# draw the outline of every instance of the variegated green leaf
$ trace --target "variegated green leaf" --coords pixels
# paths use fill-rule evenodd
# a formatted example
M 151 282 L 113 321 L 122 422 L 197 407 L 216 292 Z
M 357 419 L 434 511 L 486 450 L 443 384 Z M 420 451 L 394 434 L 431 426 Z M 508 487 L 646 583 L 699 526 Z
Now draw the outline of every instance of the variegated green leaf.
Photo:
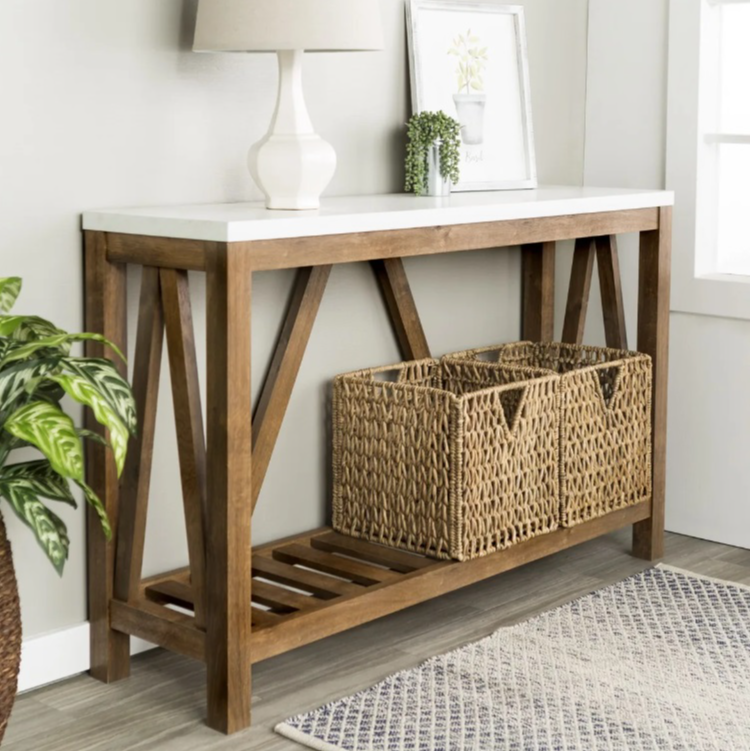
M 37 496 L 66 503 L 76 509 L 77 505 L 71 491 L 68 481 L 53 470 L 48 460 L 38 460 L 7 465 L 0 470 L 0 483 L 4 482 L 23 481 Z
M 0 495 L 5 498 L 18 516 L 33 532 L 37 540 L 59 574 L 62 575 L 65 562 L 68 557 L 69 541 L 65 524 L 41 502 L 32 489 L 22 480 L 9 480 L 0 482 Z
M 81 488 L 87 501 L 95 510 L 99 519 L 104 533 L 107 540 L 110 540 L 112 536 L 112 531 L 106 511 L 101 501 L 95 492 L 83 480 L 74 482 Z
M 43 377 L 41 377 L 29 382 L 26 387 L 26 392 L 31 395 L 36 400 L 43 400 L 53 404 L 59 404 L 65 393 L 60 385 Z
M 79 436 L 108 447 L 111 445 L 102 435 L 93 431 L 81 428 L 77 428 L 77 432 Z
M 83 452 L 81 442 L 71 418 L 58 407 L 46 402 L 35 401 L 16 410 L 6 421 L 4 427 L 6 431 L 20 439 L 31 444 L 40 450 L 47 458 L 55 471 L 62 476 L 77 480 L 83 480 Z
M 0 312 L 8 312 L 14 304 L 21 290 L 22 284 L 21 278 L 17 277 L 8 277 L 4 278 L 0 278 Z
M 110 347 L 116 354 L 124 360 L 124 356 L 118 347 L 101 335 L 90 333 L 81 333 L 77 334 L 59 334 L 24 343 L 9 350 L 5 355 L 3 364 L 28 358 L 40 350 L 65 348 L 64 352 L 67 354 L 67 345 L 73 342 L 90 340 L 103 343 Z
M 137 425 L 136 406 L 130 386 L 110 360 L 98 358 L 66 358 L 62 363 L 66 370 L 89 381 L 92 385 L 107 402 L 131 434 L 135 434 Z
M 57 327 L 49 321 L 43 318 L 36 316 L 7 315 L 5 316 L 0 316 L 0 335 L 7 336 L 19 341 L 28 341 L 35 340 L 67 333 Z
M 17 363 L 11 366 L 0 369 L 0 414 L 5 413 L 13 408 L 15 400 L 27 391 L 27 386 L 35 380 L 49 373 L 59 364 L 59 360 L 55 358 L 44 358 Z
M 97 387 L 83 376 L 67 375 L 49 376 L 50 380 L 60 384 L 67 394 L 80 403 L 91 408 L 97 421 L 109 430 L 110 440 L 117 468 L 118 475 L 122 472 L 127 451 L 128 431 L 122 421 L 101 394 Z
M 0 315 L 0 336 L 5 337 L 10 337 L 20 325 L 24 318 L 24 316 L 16 315 Z
M 9 339 L 4 337 L 0 337 L 0 362 L 2 362 L 8 350 L 13 346 L 13 342 Z

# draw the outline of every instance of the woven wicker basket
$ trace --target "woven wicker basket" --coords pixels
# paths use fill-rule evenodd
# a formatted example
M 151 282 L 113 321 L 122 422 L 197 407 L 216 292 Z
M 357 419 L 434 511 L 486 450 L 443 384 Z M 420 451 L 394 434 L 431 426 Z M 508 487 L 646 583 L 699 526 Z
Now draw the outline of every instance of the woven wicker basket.
M 8 721 L 15 699 L 20 662 L 21 644 L 21 619 L 18 592 L 10 545 L 6 535 L 6 531 L 3 519 L 0 512 L 0 745 L 1 745 Z
M 538 368 L 559 374 L 561 378 L 561 525 L 569 527 L 651 498 L 651 420 L 652 364 L 647 355 L 619 350 L 568 344 L 521 342 L 457 353 L 447 357 L 451 360 L 489 361 L 516 367 Z
M 333 405 L 333 527 L 341 533 L 445 559 L 464 560 L 482 556 L 558 527 L 559 379 L 528 368 L 511 368 L 485 363 L 424 360 L 341 375 L 335 379 Z

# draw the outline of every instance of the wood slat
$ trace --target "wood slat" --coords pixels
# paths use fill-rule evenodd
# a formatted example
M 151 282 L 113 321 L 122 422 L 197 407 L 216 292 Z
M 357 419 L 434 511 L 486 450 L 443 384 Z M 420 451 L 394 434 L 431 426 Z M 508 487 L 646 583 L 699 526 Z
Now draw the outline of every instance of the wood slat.
M 134 362 L 133 389 L 137 412 L 138 433 L 132 441 L 123 472 L 120 517 L 118 526 L 116 566 L 114 577 L 114 598 L 130 603 L 139 597 L 143 562 L 146 523 L 151 475 L 159 382 L 161 367 L 164 326 L 158 268 L 143 267 Z
M 636 556 L 650 560 L 661 558 L 664 554 L 665 480 L 668 379 L 668 349 L 670 306 L 670 273 L 672 208 L 660 208 L 660 230 L 642 233 L 640 238 L 638 310 L 638 332 L 637 349 L 652 356 L 653 373 L 652 414 L 652 513 L 650 518 L 635 525 L 633 535 L 633 551 Z
M 299 369 L 331 270 L 331 266 L 306 267 L 299 270 L 285 320 L 253 418 L 253 482 L 252 509 L 256 504 Z
M 616 237 L 611 235 L 595 238 L 597 260 L 606 342 L 609 347 L 628 350 L 624 307 Z
M 463 562 L 441 561 L 432 567 L 397 576 L 388 581 L 364 588 L 360 594 L 329 600 L 323 608 L 296 612 L 283 616 L 275 627 L 254 634 L 251 659 L 255 662 L 271 657 L 402 609 L 482 580 L 623 527 L 648 518 L 650 514 L 650 504 L 645 502 L 569 528 L 561 529 L 531 539 L 490 555 Z
M 436 565 L 436 560 L 361 540 L 332 532 L 311 538 L 311 546 L 317 549 L 328 552 L 345 554 L 365 561 L 375 563 L 401 573 L 406 573 Z
M 174 569 L 158 574 L 147 577 L 141 580 L 141 591 L 149 587 L 170 580 L 182 581 L 188 583 L 190 582 L 190 568 L 187 566 Z
M 188 582 L 176 580 L 166 580 L 161 582 L 151 585 L 144 589 L 145 596 L 150 600 L 160 603 L 171 603 L 187 609 L 194 610 L 195 598 L 193 587 Z M 196 620 L 196 624 L 199 628 L 200 626 Z
M 562 336 L 562 342 L 581 344 L 583 339 L 595 257 L 595 246 L 592 238 L 581 238 L 576 240 L 572 264 Z
M 107 233 L 107 257 L 110 262 L 129 263 L 145 266 L 201 271 L 205 271 L 205 242 L 197 240 L 115 233 Z
M 401 258 L 390 258 L 383 260 L 372 261 L 371 264 L 383 295 L 402 355 L 405 360 L 414 360 L 432 357 Z
M 93 508 L 87 507 L 87 522 L 88 615 L 90 622 L 90 673 L 105 683 L 128 677 L 130 668 L 130 641 L 128 637 L 110 629 L 110 604 L 114 588 L 115 544 L 108 544 L 102 532 L 100 521 Z M 84 235 L 85 309 L 86 330 L 102 334 L 117 345 L 123 352 L 127 352 L 127 310 L 126 267 L 119 263 L 108 262 L 106 235 L 101 232 L 86 231 Z M 93 441 L 86 441 L 86 473 L 88 484 L 101 499 L 109 517 L 113 530 L 117 531 L 119 512 L 119 481 L 113 455 L 106 447 Z M 123 376 L 127 376 L 126 366 L 111 350 L 99 342 L 89 340 L 84 343 L 85 355 L 91 357 L 110 357 Z M 85 428 L 104 436 L 105 432 L 90 410 L 85 410 Z
M 555 242 L 544 242 L 522 246 L 522 339 L 533 341 L 552 341 L 554 337 L 554 294 L 555 272 Z
M 392 580 L 399 575 L 390 570 L 382 569 L 311 548 L 296 544 L 292 544 L 274 550 L 272 554 L 275 559 L 287 563 L 304 565 L 310 568 L 344 578 L 362 585 L 367 586 Z
M 195 626 L 193 617 L 170 609 L 148 600 L 139 600 L 129 604 L 114 599 L 111 604 L 111 626 L 117 631 L 144 639 L 149 642 L 200 661 L 205 660 L 206 634 Z
M 254 546 L 252 551 L 254 557 L 259 556 L 269 557 L 275 549 L 291 543 L 308 544 L 311 537 L 330 531 L 331 527 L 327 526 L 323 526 L 300 533 L 296 533 L 260 545 Z
M 206 641 L 208 720 L 210 727 L 225 733 L 233 733 L 250 725 L 251 677 L 247 666 L 250 660 L 251 615 L 251 507 L 252 501 L 250 400 L 251 378 L 251 276 L 244 253 L 231 251 L 226 243 L 207 243 L 206 305 L 207 339 L 207 496 L 211 504 L 206 530 L 207 567 L 206 586 Z
M 344 581 L 319 573 L 288 564 L 266 556 L 253 555 L 252 564 L 253 574 L 274 581 L 306 591 L 321 598 L 328 599 L 343 595 L 355 593 L 359 590 L 359 585 Z
M 271 627 L 278 623 L 280 616 L 277 614 L 262 609 L 257 607 L 251 607 L 251 614 L 252 626 L 255 628 L 264 628 Z
M 264 270 L 344 263 L 468 251 L 475 249 L 513 247 L 520 245 L 655 229 L 658 225 L 656 208 L 641 209 L 446 226 L 384 231 L 232 243 L 233 250 L 247 251 L 252 270 Z
M 174 408 L 174 412 L 191 578 L 195 602 L 195 617 L 199 627 L 205 626 L 205 574 L 206 462 L 205 439 L 188 276 L 187 272 L 161 269 L 160 276 Z
M 252 601 L 278 611 L 287 612 L 295 610 L 303 610 L 322 605 L 325 601 L 312 596 L 301 594 L 267 582 L 253 579 L 252 588 Z

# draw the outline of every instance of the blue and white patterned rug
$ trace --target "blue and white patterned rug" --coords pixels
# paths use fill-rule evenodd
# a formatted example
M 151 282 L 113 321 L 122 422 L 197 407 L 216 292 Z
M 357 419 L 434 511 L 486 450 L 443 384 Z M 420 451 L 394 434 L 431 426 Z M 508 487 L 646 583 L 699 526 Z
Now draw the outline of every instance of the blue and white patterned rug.
M 749 749 L 749 589 L 660 565 L 515 626 L 503 628 L 483 640 L 430 659 L 415 668 L 395 674 L 367 690 L 290 719 L 275 728 L 278 733 L 311 748 L 326 751 L 678 751 Z

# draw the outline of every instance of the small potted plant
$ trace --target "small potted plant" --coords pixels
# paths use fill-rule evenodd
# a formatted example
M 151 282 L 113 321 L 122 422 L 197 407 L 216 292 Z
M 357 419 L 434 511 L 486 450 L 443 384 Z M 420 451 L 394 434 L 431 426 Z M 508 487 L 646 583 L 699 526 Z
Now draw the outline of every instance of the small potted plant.
M 484 114 L 486 99 L 484 88 L 483 73 L 488 61 L 487 47 L 480 47 L 480 38 L 468 30 L 466 34 L 458 34 L 447 53 L 458 58 L 456 68 L 457 92 L 453 96 L 458 118 L 462 126 L 461 135 L 462 142 L 468 145 L 477 145 L 483 143 Z
M 116 346 L 97 333 L 68 334 L 41 317 L 8 314 L 21 289 L 21 278 L 0 278 L 0 497 L 32 532 L 55 569 L 61 575 L 68 555 L 69 541 L 65 524 L 44 501 L 77 507 L 70 485 L 77 485 L 87 502 L 96 510 L 104 533 L 109 539 L 111 532 L 106 512 L 95 492 L 85 483 L 82 440 L 105 441 L 100 435 L 77 427 L 61 405 L 61 399 L 66 395 L 92 410 L 97 421 L 109 431 L 109 445 L 113 451 L 118 473 L 123 469 L 129 436 L 136 431 L 135 403 L 130 387 L 109 359 L 71 356 L 71 343 L 86 340 L 104 342 L 122 358 Z M 21 622 L 16 579 L 2 513 L 0 509 L 0 744 L 15 697 L 20 658 Z M 23 448 L 36 450 L 40 456 L 32 459 L 16 456 L 15 451 Z
M 420 195 L 446 195 L 450 192 L 451 184 L 459 181 L 459 170 L 460 124 L 442 111 L 432 112 L 426 111 L 412 116 L 407 125 L 408 142 L 405 169 L 405 190 Z

